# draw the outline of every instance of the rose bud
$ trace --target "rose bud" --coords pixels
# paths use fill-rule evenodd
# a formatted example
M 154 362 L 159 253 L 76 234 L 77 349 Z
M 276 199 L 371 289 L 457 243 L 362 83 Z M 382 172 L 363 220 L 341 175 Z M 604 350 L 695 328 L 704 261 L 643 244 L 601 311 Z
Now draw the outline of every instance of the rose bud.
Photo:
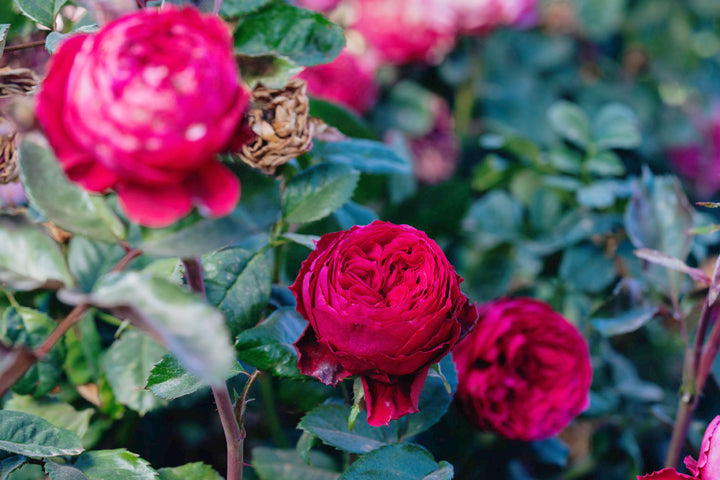
M 297 311 L 310 323 L 295 345 L 299 355 L 298 367 L 303 374 L 316 377 L 325 384 L 334 385 L 350 375 L 361 375 L 369 425 L 386 425 L 393 419 L 418 411 L 418 400 L 430 366 L 440 360 L 472 327 L 477 319 L 477 308 L 460 292 L 461 279 L 436 243 L 423 232 L 409 226 L 376 221 L 371 224 L 321 236 L 315 249 L 303 263 L 298 276 L 291 288 L 297 300 Z
M 545 303 L 530 298 L 500 299 L 480 306 L 480 318 L 474 331 L 455 348 L 453 355 L 458 375 L 458 386 L 456 398 L 463 413 L 480 429 L 494 431 L 505 437 L 527 441 L 546 438 L 555 435 L 588 406 L 592 369 L 587 343 L 576 327 Z
M 308 93 L 321 99 L 338 103 L 349 108 L 358 114 L 362 114 L 375 105 L 378 95 L 378 87 L 374 79 L 375 70 L 373 66 L 344 49 L 337 58 L 330 63 L 309 67 L 304 70 L 297 76 L 307 82 Z
M 382 61 L 394 64 L 403 64 L 415 61 L 438 63 L 455 43 L 455 18 L 452 11 L 448 9 L 445 0 L 355 0 L 352 4 L 355 10 L 354 20 L 348 26 L 360 33 Z
M 698 460 L 696 461 L 690 456 L 686 457 L 684 461 L 685 465 L 694 475 L 698 480 L 716 480 L 720 479 L 720 416 L 716 416 L 706 429 L 702 442 Z
M 222 216 L 231 212 L 239 199 L 240 187 L 238 179 L 216 159 L 216 154 L 226 148 L 242 116 L 249 94 L 241 84 L 228 27 L 213 15 L 205 15 L 194 9 L 166 6 L 162 9 L 145 9 L 122 17 L 105 25 L 98 33 L 73 35 L 62 43 L 51 61 L 37 100 L 37 115 L 58 158 L 69 178 L 89 191 L 98 192 L 114 189 L 125 212 L 131 220 L 150 227 L 166 226 L 186 215 L 196 205 L 203 214 Z
M 637 480 L 672 480 L 693 479 L 694 477 L 679 473 L 675 470 L 671 468 L 666 468 L 647 475 L 641 476 L 637 476 Z

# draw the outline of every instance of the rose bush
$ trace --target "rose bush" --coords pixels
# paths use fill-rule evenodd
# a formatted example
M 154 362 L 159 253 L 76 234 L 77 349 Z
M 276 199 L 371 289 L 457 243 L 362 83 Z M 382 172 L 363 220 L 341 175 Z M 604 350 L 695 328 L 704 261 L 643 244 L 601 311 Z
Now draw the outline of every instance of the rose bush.
M 546 303 L 528 298 L 500 299 L 480 306 L 480 318 L 474 331 L 455 348 L 453 356 L 458 373 L 458 392 L 456 397 L 464 413 L 479 428 L 494 431 L 508 438 L 527 440 L 537 440 L 555 435 L 589 405 L 589 390 L 592 380 L 592 368 L 587 344 L 579 331 Z
M 360 375 L 362 379 L 369 423 L 374 426 L 386 425 L 391 420 L 418 411 L 418 400 L 430 365 L 440 360 L 472 327 L 477 318 L 477 309 L 461 292 L 459 286 L 462 280 L 456 273 L 437 244 L 423 232 L 409 226 L 376 221 L 371 224 L 321 236 L 315 249 L 303 264 L 296 280 L 291 288 L 297 300 L 297 311 L 310 322 L 297 344 L 300 372 L 317 378 L 326 384 L 334 385 L 350 375 Z
M 240 120 L 249 95 L 242 85 L 234 59 L 231 39 L 226 25 L 215 16 L 201 14 L 196 9 L 167 7 L 162 9 L 147 9 L 124 16 L 106 25 L 95 35 L 77 34 L 63 42 L 49 64 L 48 72 L 37 99 L 37 115 L 58 158 L 68 176 L 88 190 L 100 193 L 110 188 L 116 191 L 123 209 L 131 220 L 152 227 L 165 226 L 187 214 L 196 204 L 201 213 L 218 216 L 229 213 L 238 201 L 240 190 L 239 180 L 214 157 L 226 147 Z

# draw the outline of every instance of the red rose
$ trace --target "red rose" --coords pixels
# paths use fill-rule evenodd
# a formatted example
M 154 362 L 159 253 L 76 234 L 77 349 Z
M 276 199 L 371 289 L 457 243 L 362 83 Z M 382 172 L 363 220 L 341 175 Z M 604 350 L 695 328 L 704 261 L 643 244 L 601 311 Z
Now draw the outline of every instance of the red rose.
M 300 7 L 318 11 L 323 12 L 328 12 L 334 9 L 340 2 L 340 0 L 298 0 L 296 4 Z
M 447 7 L 455 13 L 458 32 L 465 34 L 480 34 L 499 26 L 510 26 L 527 27 L 537 22 L 538 8 L 536 0 L 445 0 Z
M 702 442 L 698 460 L 696 461 L 690 456 L 686 457 L 684 462 L 686 466 L 694 475 L 698 480 L 720 480 L 720 416 L 716 416 L 706 429 Z
M 394 64 L 400 64 L 416 61 L 436 63 L 451 49 L 455 41 L 455 18 L 452 12 L 442 0 L 355 0 L 352 4 L 355 10 L 354 21 L 348 26 L 359 31 L 381 60 Z
M 214 157 L 226 147 L 243 113 L 249 94 L 241 85 L 228 28 L 215 16 L 202 14 L 191 8 L 180 9 L 166 7 L 138 11 L 108 23 L 95 35 L 74 35 L 62 43 L 50 62 L 47 76 L 38 95 L 37 115 L 67 175 L 88 190 L 98 192 L 111 188 L 117 192 L 121 204 L 130 219 L 147 226 L 165 226 L 187 214 L 196 204 L 202 213 L 219 216 L 229 213 L 238 201 L 240 188 L 238 179 Z
M 679 480 L 688 479 L 692 480 L 694 478 L 687 475 L 681 474 L 675 470 L 671 468 L 666 468 L 659 471 L 646 475 L 637 477 L 638 480 Z
M 310 323 L 295 345 L 299 355 L 298 367 L 303 374 L 316 377 L 324 383 L 333 385 L 352 374 L 362 376 L 369 425 L 387 425 L 390 420 L 418 411 L 418 400 L 430 365 L 439 361 L 473 325 L 477 318 L 477 308 L 461 292 L 459 286 L 462 280 L 456 273 L 437 244 L 423 232 L 409 226 L 376 221 L 371 224 L 322 236 L 313 252 L 303 264 L 296 280 L 291 288 L 297 299 L 297 309 Z
M 529 441 L 554 436 L 587 407 L 592 376 L 592 368 L 587 344 L 577 328 L 543 302 L 527 298 L 495 300 L 480 307 L 480 318 L 474 331 L 455 348 L 453 355 L 458 374 L 457 399 L 463 412 L 478 428 L 496 431 L 505 437 Z
M 374 79 L 375 68 L 344 49 L 337 58 L 329 63 L 307 68 L 297 76 L 305 80 L 310 94 L 326 100 L 333 101 L 348 107 L 357 113 L 362 114 L 373 106 L 376 102 L 378 94 L 378 87 Z

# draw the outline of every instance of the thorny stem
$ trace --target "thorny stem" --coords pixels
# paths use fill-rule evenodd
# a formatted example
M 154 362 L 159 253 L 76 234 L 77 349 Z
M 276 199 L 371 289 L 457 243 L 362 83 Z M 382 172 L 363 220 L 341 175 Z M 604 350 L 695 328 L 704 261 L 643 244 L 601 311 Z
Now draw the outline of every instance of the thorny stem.
M 211 388 L 226 439 L 227 453 L 227 480 L 242 480 L 243 476 L 244 448 L 244 433 L 236 418 L 227 385 L 223 383 L 212 385 Z M 188 258 L 182 260 L 185 267 L 185 273 L 188 284 L 192 290 L 205 297 L 205 287 L 202 272 L 202 264 L 200 258 Z M 240 405 L 244 406 L 245 399 L 250 386 L 259 372 L 255 372 L 246 385 L 240 400 Z

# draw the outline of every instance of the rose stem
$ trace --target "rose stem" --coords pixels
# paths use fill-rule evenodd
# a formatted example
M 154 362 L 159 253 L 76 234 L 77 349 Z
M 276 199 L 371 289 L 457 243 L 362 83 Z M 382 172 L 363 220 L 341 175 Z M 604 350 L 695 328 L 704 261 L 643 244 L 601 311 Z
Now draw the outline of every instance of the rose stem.
M 11 387 L 37 362 L 41 360 L 50 352 L 67 331 L 79 321 L 85 312 L 89 309 L 90 305 L 86 304 L 79 304 L 64 318 L 45 340 L 41 345 L 32 351 L 22 348 L 16 350 L 18 355 L 14 362 L 13 366 L 0 374 L 0 397 L 4 396 Z M 123 269 L 135 258 L 142 253 L 138 250 L 131 250 L 113 267 L 112 271 L 118 271 Z
M 227 452 L 227 480 L 243 480 L 243 461 L 244 437 L 234 413 L 233 406 L 227 386 L 224 382 L 219 384 L 212 385 L 211 388 L 223 428 L 226 440 Z M 185 276 L 191 289 L 205 297 L 205 287 L 202 272 L 202 264 L 199 258 L 182 259 L 185 269 Z M 241 397 L 240 401 L 245 402 Z
M 685 362 L 685 370 L 683 384 L 680 390 L 680 396 L 677 413 L 670 444 L 665 463 L 665 468 L 675 468 L 679 462 L 686 439 L 689 426 L 700 395 L 702 391 L 714 360 L 720 348 L 720 323 L 716 322 L 707 345 L 703 348 L 708 328 L 713 322 L 717 316 L 717 309 L 708 305 L 709 299 L 704 300 L 693 349 L 686 351 Z
M 288 448 L 289 444 L 282 429 L 277 413 L 273 391 L 271 378 L 264 374 L 259 377 L 259 383 L 266 420 L 270 431 L 273 438 L 278 447 L 283 448 Z
M 21 44 L 19 44 L 6 46 L 3 50 L 5 52 L 10 52 L 25 49 L 37 47 L 45 45 L 46 41 L 44 40 L 35 41 Z

